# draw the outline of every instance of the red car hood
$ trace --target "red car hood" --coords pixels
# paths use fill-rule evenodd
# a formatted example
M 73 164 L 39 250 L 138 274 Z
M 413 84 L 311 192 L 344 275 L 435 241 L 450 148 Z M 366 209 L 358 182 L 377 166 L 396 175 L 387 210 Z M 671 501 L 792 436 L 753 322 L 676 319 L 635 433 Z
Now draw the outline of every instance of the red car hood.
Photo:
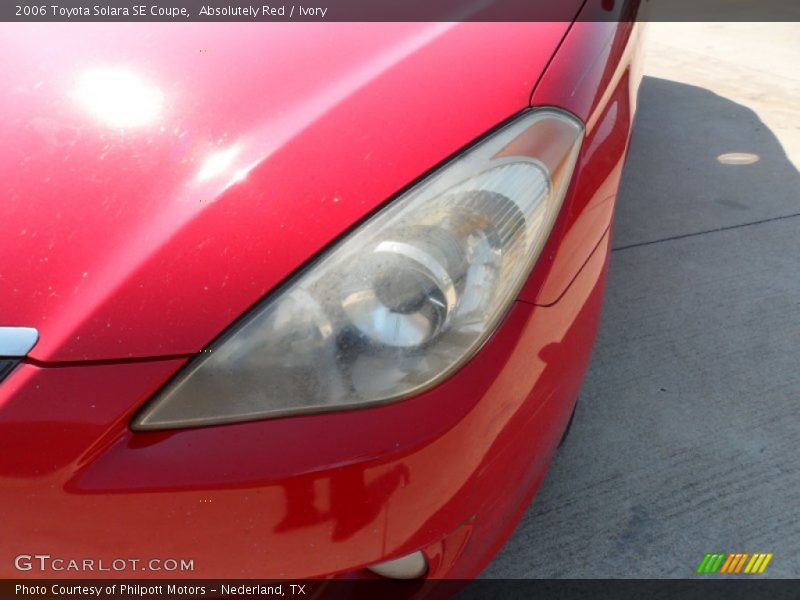
M 239 316 L 338 235 L 428 169 L 528 104 L 530 93 L 570 24 L 560 23 L 289 24 L 5 25 L 0 38 L 2 57 L 0 179 L 0 325 L 36 326 L 42 334 L 30 357 L 39 361 L 103 360 L 197 353 Z

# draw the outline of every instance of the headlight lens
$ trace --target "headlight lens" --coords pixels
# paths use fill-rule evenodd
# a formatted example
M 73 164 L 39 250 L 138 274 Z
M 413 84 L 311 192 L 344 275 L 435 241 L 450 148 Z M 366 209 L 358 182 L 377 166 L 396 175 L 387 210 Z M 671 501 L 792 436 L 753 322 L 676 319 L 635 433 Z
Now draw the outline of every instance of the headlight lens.
M 318 261 L 264 301 L 248 317 L 178 375 L 136 418 L 132 427 L 142 430 L 197 426 L 347 408 L 399 399 L 436 384 L 464 363 L 492 333 L 515 298 L 542 249 L 561 206 L 578 154 L 584 128 L 576 119 L 558 110 L 540 109 L 527 112 L 414 186 L 323 254 Z

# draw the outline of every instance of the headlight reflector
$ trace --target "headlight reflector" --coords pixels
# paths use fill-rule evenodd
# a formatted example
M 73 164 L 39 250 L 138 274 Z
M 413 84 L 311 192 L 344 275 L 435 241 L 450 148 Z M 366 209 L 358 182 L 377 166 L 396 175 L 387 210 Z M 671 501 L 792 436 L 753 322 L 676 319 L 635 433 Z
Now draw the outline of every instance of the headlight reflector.
M 540 109 L 524 113 L 407 191 L 327 251 L 314 264 L 272 295 L 175 378 L 134 420 L 134 429 L 161 429 L 223 423 L 309 412 L 342 409 L 399 399 L 436 384 L 466 362 L 496 328 L 524 282 L 549 235 L 564 198 L 579 151 L 583 130 L 580 122 L 560 110 Z

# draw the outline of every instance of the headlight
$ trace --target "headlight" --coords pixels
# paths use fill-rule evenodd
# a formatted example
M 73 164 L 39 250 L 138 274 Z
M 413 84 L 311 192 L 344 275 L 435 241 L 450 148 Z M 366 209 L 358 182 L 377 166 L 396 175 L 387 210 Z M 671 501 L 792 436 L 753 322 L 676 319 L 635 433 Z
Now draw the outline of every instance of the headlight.
M 186 427 L 349 408 L 401 399 L 440 382 L 466 362 L 495 329 L 510 306 L 536 260 L 552 228 L 570 180 L 582 138 L 583 127 L 575 118 L 554 109 L 531 110 L 486 138 L 399 197 L 335 245 L 287 285 L 271 294 L 240 324 L 212 345 L 211 352 L 193 361 L 136 418 L 132 427 L 139 430 Z

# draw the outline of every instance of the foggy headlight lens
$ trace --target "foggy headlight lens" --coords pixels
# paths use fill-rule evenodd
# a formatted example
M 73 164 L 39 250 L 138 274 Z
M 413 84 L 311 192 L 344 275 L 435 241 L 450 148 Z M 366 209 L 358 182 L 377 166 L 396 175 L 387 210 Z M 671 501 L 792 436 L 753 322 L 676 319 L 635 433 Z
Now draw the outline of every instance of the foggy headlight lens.
M 268 298 L 170 383 L 134 420 L 134 429 L 161 429 L 205 425 L 346 408 L 399 399 L 438 383 L 469 359 L 499 324 L 533 266 L 551 230 L 567 189 L 582 139 L 583 127 L 576 119 L 558 110 L 540 109 L 527 112 L 446 165 L 401 196 L 323 254 L 315 264 Z

